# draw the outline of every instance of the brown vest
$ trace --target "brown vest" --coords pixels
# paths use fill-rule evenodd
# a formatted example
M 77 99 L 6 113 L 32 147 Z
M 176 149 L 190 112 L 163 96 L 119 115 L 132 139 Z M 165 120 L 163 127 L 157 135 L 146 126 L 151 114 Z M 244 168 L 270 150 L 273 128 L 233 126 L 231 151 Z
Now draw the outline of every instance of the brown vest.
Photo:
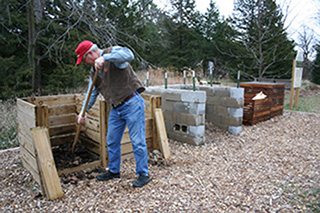
M 106 61 L 104 65 L 104 70 L 101 70 L 102 74 L 102 78 L 98 75 L 97 80 L 96 78 L 95 86 L 105 99 L 109 105 L 118 105 L 128 96 L 135 91 L 142 93 L 145 89 L 143 85 L 133 70 L 129 62 L 126 68 L 122 69 L 117 68 L 113 62 Z M 103 50 L 104 54 L 112 52 L 112 46 L 108 48 Z M 91 78 L 93 79 L 95 70 L 93 66 L 90 73 Z M 107 72 L 103 71 L 107 69 Z

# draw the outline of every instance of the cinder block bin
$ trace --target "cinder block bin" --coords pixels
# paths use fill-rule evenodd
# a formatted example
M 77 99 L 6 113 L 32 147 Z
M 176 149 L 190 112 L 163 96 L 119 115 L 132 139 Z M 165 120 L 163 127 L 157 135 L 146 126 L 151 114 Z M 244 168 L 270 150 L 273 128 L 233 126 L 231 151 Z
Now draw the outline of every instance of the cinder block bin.
M 68 95 L 47 96 L 20 98 L 17 99 L 18 116 L 19 129 L 18 134 L 20 145 L 20 152 L 23 165 L 32 175 L 36 182 L 40 185 L 43 191 L 43 181 L 39 167 L 39 162 L 38 155 L 30 129 L 37 127 L 47 127 L 49 134 L 51 148 L 66 143 L 73 143 L 77 127 L 77 116 L 80 112 L 85 96 L 80 94 L 70 94 Z M 92 162 L 88 162 L 78 166 L 57 171 L 58 175 L 70 173 L 92 167 L 99 166 L 106 167 L 107 163 L 106 137 L 108 116 L 110 108 L 103 99 L 98 98 L 95 104 L 89 112 L 86 120 L 81 129 L 79 140 L 89 152 L 97 156 L 96 160 Z M 154 109 L 160 107 L 160 97 L 143 94 L 145 100 L 146 106 L 145 112 L 146 116 L 146 138 L 148 150 L 159 149 L 159 143 L 155 126 L 154 117 Z M 126 129 L 121 142 L 122 146 L 122 159 L 133 157 L 131 141 L 129 136 L 128 129 Z M 52 150 L 46 150 L 47 153 L 52 155 Z M 70 155 L 72 153 L 70 148 Z

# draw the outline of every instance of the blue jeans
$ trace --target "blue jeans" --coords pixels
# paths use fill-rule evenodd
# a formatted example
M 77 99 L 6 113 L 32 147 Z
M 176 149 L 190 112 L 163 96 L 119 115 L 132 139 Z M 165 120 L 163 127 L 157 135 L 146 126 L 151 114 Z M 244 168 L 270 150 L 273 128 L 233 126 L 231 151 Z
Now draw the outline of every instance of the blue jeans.
M 120 172 L 121 156 L 121 142 L 124 131 L 127 125 L 128 126 L 130 138 L 132 143 L 133 151 L 135 157 L 136 163 L 136 174 L 149 175 L 148 164 L 148 155 L 146 142 L 145 137 L 145 115 L 144 111 L 145 105 L 144 99 L 138 94 L 119 106 L 111 109 L 109 116 L 108 125 L 107 143 L 109 162 L 108 166 L 110 171 L 114 173 Z

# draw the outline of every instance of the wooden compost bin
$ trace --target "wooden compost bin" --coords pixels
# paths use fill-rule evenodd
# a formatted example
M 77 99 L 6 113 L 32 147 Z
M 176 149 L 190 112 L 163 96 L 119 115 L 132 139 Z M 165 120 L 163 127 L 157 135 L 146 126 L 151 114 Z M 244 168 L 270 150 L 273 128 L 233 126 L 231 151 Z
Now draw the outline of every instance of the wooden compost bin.
M 52 155 L 52 150 L 37 150 L 32 132 L 32 130 L 41 127 L 46 127 L 50 139 L 48 143 L 50 143 L 48 147 L 52 147 L 66 143 L 73 143 L 77 126 L 77 116 L 80 112 L 85 95 L 71 94 L 65 95 L 19 98 L 17 100 L 18 116 L 19 130 L 18 134 L 20 145 L 20 152 L 23 165 L 32 175 L 35 180 L 40 186 L 43 193 L 47 196 L 44 175 L 41 169 L 41 165 L 39 157 L 39 152 L 44 152 L 48 155 Z M 59 175 L 70 173 L 92 167 L 99 166 L 107 167 L 107 162 L 106 137 L 108 116 L 110 108 L 103 99 L 98 98 L 95 104 L 90 110 L 81 131 L 79 139 L 84 146 L 92 153 L 98 156 L 100 159 L 93 162 L 83 164 L 78 166 L 57 171 L 54 162 L 49 166 Z M 160 97 L 146 94 L 142 94 L 146 104 L 145 112 L 146 126 L 146 139 L 148 150 L 151 151 L 155 149 L 159 149 L 159 139 L 155 125 L 154 113 L 156 108 L 160 108 Z M 133 157 L 132 147 L 127 128 L 126 128 L 121 142 L 122 146 L 122 159 Z M 59 196 L 48 198 L 52 200 L 62 196 L 60 192 Z M 54 184 L 61 186 L 60 182 Z
M 285 84 L 281 83 L 256 82 L 255 82 L 243 82 L 245 83 L 240 83 L 240 87 L 244 88 L 244 99 L 243 120 L 243 124 L 249 125 L 253 125 L 259 122 L 264 121 L 276 116 L 283 114 L 284 102 L 284 94 Z M 261 91 L 268 97 L 262 100 L 252 100 L 253 97 Z

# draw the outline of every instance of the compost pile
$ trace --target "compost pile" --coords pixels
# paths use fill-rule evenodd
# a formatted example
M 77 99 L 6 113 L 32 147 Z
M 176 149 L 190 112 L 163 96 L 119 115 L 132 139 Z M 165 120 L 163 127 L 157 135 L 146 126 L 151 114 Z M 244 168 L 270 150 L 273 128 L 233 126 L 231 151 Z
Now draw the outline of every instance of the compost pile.
M 73 154 L 72 151 L 72 143 L 65 143 L 58 146 L 52 148 L 52 151 L 56 166 L 57 170 L 61 170 L 63 169 L 75 167 L 80 165 L 86 163 L 92 162 L 99 159 L 96 155 L 90 152 L 86 147 L 82 145 L 82 144 L 80 140 L 76 145 Z
M 144 188 L 133 188 L 132 184 L 136 180 L 134 159 L 129 159 L 122 162 L 121 167 L 121 178 L 103 182 L 88 178 L 78 179 L 76 183 L 61 181 L 64 197 L 58 200 L 50 201 L 39 193 L 39 187 L 28 172 L 21 165 L 18 150 L 0 153 L 0 188 L 0 211 L 6 212 L 170 212 L 317 212 L 320 208 L 319 194 L 320 188 L 320 114 L 285 111 L 283 116 L 279 116 L 252 126 L 243 126 L 243 131 L 238 135 L 232 135 L 220 129 L 209 123 L 206 124 L 206 143 L 202 146 L 194 146 L 171 140 L 169 142 L 172 158 L 166 162 L 154 155 L 150 156 L 149 168 L 152 179 Z M 92 171 L 93 178 L 98 171 Z

